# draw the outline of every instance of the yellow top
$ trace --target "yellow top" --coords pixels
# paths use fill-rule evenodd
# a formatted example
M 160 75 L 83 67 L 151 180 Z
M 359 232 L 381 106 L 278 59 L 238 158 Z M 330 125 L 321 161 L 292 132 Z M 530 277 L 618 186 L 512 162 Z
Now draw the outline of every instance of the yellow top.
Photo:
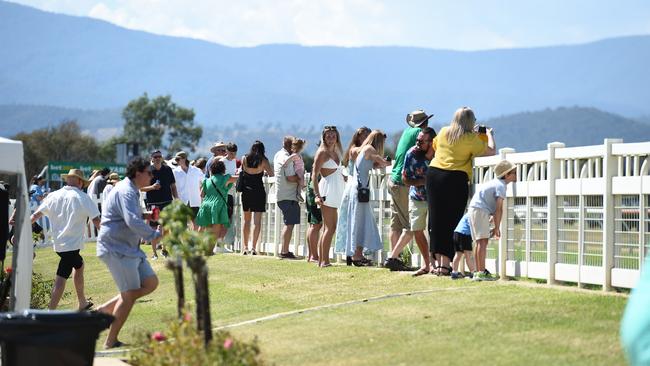
M 450 145 L 446 137 L 446 133 L 449 127 L 443 127 L 438 134 L 433 140 L 433 148 L 435 151 L 435 158 L 431 161 L 430 166 L 446 170 L 458 170 L 466 172 L 470 180 L 472 177 L 472 161 L 473 157 L 483 154 L 487 147 L 487 143 L 481 140 L 477 134 L 473 133 L 469 133 L 462 136 L 454 145 Z

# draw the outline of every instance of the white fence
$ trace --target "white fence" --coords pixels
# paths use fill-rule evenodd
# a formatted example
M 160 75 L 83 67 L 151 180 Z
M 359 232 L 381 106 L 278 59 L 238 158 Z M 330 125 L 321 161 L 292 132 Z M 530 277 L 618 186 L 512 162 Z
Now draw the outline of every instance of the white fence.
M 545 279 L 549 283 L 560 281 L 600 285 L 606 290 L 616 287 L 635 287 L 645 257 L 650 249 L 650 143 L 624 143 L 620 140 L 606 139 L 603 145 L 566 148 L 562 143 L 551 143 L 545 151 L 518 153 L 511 149 L 501 149 L 499 155 L 475 159 L 473 184 L 480 184 L 494 177 L 493 167 L 501 158 L 506 158 L 517 165 L 518 181 L 509 185 L 501 230 L 502 237 L 489 243 L 487 268 L 501 275 Z M 390 196 L 386 184 L 387 174 L 378 170 L 371 174 L 371 201 L 385 250 L 375 255 L 375 259 L 379 264 L 389 249 Z M 259 251 L 277 255 L 280 247 L 282 218 L 273 193 L 269 193 L 266 213 L 262 221 Z M 306 235 L 307 221 L 303 203 L 301 224 L 295 226 L 290 250 L 299 255 L 307 255 Z M 239 233 L 234 247 L 241 250 L 241 207 L 236 196 L 235 228 Z M 268 192 L 273 192 L 274 178 L 266 178 L 265 183 Z M 88 241 L 95 241 L 94 229 L 89 228 L 86 233 Z M 414 264 L 421 264 L 420 254 L 413 255 Z M 330 256 L 337 260 L 342 259 L 331 251 Z

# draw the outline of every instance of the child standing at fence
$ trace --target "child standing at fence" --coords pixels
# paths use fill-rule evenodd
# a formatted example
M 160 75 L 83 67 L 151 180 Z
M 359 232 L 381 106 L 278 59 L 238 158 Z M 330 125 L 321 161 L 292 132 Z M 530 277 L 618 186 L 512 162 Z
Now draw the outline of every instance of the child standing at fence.
M 301 154 L 304 148 L 306 140 L 298 138 L 294 138 L 291 145 L 291 154 L 285 165 L 292 161 L 293 161 L 296 175 L 299 178 L 296 195 L 299 202 L 303 202 L 304 200 L 302 196 L 302 190 L 305 186 L 305 164 Z
M 470 270 L 469 277 L 472 278 L 473 274 L 476 270 L 474 259 L 472 256 L 472 239 L 468 213 L 466 213 L 459 222 L 453 233 L 453 242 L 456 253 L 452 265 L 453 269 L 451 275 L 451 279 L 459 279 L 464 277 L 464 275 L 458 271 L 459 266 L 464 255 L 466 264 Z
M 503 207 L 503 202 L 506 196 L 506 184 L 516 181 L 516 166 L 507 160 L 503 160 L 498 163 L 494 169 L 495 179 L 481 185 L 472 198 L 469 205 L 468 213 L 470 224 L 471 234 L 476 242 L 476 246 L 475 255 L 477 270 L 472 279 L 479 281 L 489 281 L 497 279 L 485 268 L 486 256 L 486 252 L 489 238 L 493 235 L 490 231 L 490 216 L 493 217 L 494 225 L 493 236 L 500 239 L 500 225 Z

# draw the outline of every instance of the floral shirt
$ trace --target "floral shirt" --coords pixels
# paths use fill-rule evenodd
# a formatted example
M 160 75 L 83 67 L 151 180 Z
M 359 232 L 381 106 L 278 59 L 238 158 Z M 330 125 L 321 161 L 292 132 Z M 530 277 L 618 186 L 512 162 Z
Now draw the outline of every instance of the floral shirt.
M 430 161 L 426 159 L 424 155 L 420 158 L 415 150 L 417 148 L 414 146 L 405 154 L 403 173 L 406 178 L 415 180 L 416 179 L 421 179 L 425 178 L 428 167 Z M 410 186 L 409 191 L 409 198 L 415 201 L 426 201 L 426 193 L 425 184 L 420 186 Z

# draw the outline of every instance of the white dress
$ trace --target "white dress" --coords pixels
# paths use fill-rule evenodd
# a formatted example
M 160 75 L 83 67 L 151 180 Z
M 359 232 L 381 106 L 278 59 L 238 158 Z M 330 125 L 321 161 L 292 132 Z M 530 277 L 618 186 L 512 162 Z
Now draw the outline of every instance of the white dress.
M 322 197 L 324 205 L 330 207 L 338 209 L 340 207 L 345 187 L 345 182 L 342 173 L 342 167 L 333 160 L 330 159 L 322 165 L 322 168 L 329 169 L 336 169 L 334 172 L 327 176 L 323 176 L 318 184 L 320 196 Z

